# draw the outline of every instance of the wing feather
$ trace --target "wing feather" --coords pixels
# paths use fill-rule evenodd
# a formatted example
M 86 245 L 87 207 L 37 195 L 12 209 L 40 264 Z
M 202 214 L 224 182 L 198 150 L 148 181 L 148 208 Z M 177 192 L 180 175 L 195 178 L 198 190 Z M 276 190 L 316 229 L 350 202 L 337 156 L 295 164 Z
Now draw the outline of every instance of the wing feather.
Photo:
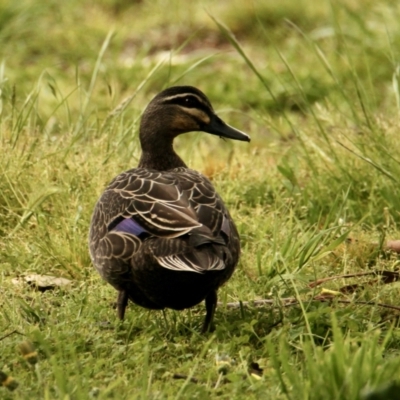
M 201 239 L 198 243 L 212 243 L 221 247 L 229 233 L 228 214 L 222 201 L 209 180 L 198 172 L 184 168 L 180 168 L 167 172 L 154 171 L 137 168 L 121 174 L 112 181 L 103 194 L 96 207 L 95 212 L 102 215 L 92 218 L 104 221 L 104 226 L 97 226 L 96 232 L 91 232 L 92 241 L 103 240 L 103 257 L 118 257 L 126 260 L 133 256 L 140 249 L 144 242 L 135 236 L 135 232 L 145 232 L 155 239 L 163 241 L 187 235 L 201 235 Z M 177 245 L 168 247 L 167 242 L 164 246 L 166 254 L 154 255 L 160 265 L 171 270 L 201 272 L 225 269 L 224 257 L 213 251 L 181 251 Z M 131 219 L 134 223 L 125 223 L 123 219 Z

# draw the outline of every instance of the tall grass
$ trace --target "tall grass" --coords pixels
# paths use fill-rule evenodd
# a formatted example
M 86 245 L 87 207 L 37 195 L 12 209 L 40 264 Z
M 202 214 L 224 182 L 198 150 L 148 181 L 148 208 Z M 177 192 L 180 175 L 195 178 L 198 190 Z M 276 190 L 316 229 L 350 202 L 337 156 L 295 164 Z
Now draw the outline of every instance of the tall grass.
M 308 284 L 318 278 L 368 271 L 398 271 L 398 257 L 383 250 L 386 239 L 397 238 L 400 206 L 397 186 L 400 174 L 397 133 L 399 126 L 399 6 L 389 1 L 330 1 L 317 3 L 284 1 L 281 5 L 265 1 L 217 3 L 148 2 L 92 1 L 60 3 L 25 0 L 17 5 L 9 1 L 0 4 L 0 235 L 0 347 L 0 369 L 20 383 L 13 393 L 0 386 L 0 397 L 13 399 L 40 398 L 127 398 L 195 398 L 358 399 L 395 390 L 399 363 L 399 332 L 397 312 L 375 304 L 397 305 L 398 285 L 368 278 L 337 279 L 312 289 Z M 225 142 L 194 132 L 178 139 L 175 148 L 190 166 L 209 175 L 231 211 L 241 233 L 242 255 L 239 267 L 231 281 L 221 291 L 215 332 L 205 337 L 198 334 L 204 306 L 182 312 L 152 312 L 130 305 L 125 322 L 118 325 L 113 308 L 115 292 L 102 282 L 90 264 L 87 248 L 87 232 L 92 209 L 103 188 L 118 172 L 136 166 L 140 151 L 137 138 L 138 121 L 144 108 L 153 95 L 170 84 L 192 84 L 205 91 L 224 120 L 251 134 L 252 144 Z M 74 281 L 71 287 L 41 293 L 12 279 L 34 273 L 64 276 Z M 30 340 L 39 354 L 36 366 L 28 365 L 16 348 L 22 340 Z M 273 305 L 257 307 L 250 301 L 267 298 Z M 329 301 L 317 301 L 316 295 L 334 292 Z

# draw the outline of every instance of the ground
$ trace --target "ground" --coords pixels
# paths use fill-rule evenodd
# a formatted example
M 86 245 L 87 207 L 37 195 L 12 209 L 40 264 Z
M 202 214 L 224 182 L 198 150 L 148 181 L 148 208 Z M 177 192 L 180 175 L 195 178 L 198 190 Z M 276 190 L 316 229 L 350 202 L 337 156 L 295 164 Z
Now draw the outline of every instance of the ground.
M 54 0 L 5 0 L 0 3 L 0 288 L 0 397 L 7 399 L 170 399 L 387 399 L 399 392 L 400 351 L 398 257 L 387 241 L 399 239 L 400 121 L 400 4 L 392 1 L 285 1 L 217 2 L 90 0 L 61 2 Z M 200 335 L 204 305 L 182 312 L 148 311 L 130 304 L 124 323 L 118 323 L 114 307 L 115 291 L 101 279 L 90 263 L 87 246 L 88 229 L 94 204 L 108 182 L 119 172 L 136 166 L 140 152 L 137 134 L 141 112 L 156 93 L 174 84 L 194 85 L 205 92 L 224 121 L 251 135 L 251 143 L 224 141 L 203 133 L 191 133 L 177 139 L 176 150 L 189 165 L 209 176 L 231 211 L 241 235 L 242 257 L 233 278 L 221 289 L 213 334 Z M 24 280 L 33 274 L 67 278 L 71 283 L 41 292 Z M 259 306 L 253 300 L 268 300 Z

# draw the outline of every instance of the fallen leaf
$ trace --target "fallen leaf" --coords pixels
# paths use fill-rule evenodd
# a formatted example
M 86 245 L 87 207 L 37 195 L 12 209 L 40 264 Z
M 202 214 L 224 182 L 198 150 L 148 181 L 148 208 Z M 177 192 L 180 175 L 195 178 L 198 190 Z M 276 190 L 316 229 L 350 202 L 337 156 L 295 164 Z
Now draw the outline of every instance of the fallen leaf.
M 23 283 L 26 283 L 31 286 L 42 292 L 53 289 L 57 287 L 64 287 L 69 285 L 73 282 L 70 280 L 65 278 L 52 276 L 48 275 L 31 274 L 29 275 L 12 279 L 12 284 L 19 285 Z
M 397 253 L 400 253 L 400 240 L 388 240 L 386 244 L 386 248 L 393 251 Z

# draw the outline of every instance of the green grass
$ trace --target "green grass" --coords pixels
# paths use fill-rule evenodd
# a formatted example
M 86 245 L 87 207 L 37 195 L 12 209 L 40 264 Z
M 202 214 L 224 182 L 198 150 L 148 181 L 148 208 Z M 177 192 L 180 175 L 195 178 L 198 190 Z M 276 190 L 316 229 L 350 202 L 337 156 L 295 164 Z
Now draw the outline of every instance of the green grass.
M 283 1 L 221 2 L 145 1 L 0 1 L 0 370 L 19 381 L 14 393 L 0 386 L 0 397 L 7 399 L 146 399 L 372 399 L 396 387 L 400 379 L 400 330 L 398 312 L 375 304 L 398 305 L 399 282 L 387 284 L 373 277 L 341 278 L 310 289 L 310 281 L 336 275 L 398 269 L 398 257 L 384 250 L 385 240 L 399 238 L 400 116 L 400 5 L 391 1 Z M 129 305 L 125 322 L 119 324 L 114 311 L 115 291 L 103 282 L 91 265 L 87 248 L 88 227 L 94 204 L 107 183 L 118 173 L 136 165 L 140 152 L 137 136 L 139 116 L 153 95 L 172 84 L 191 84 L 206 92 L 222 119 L 251 135 L 251 144 L 226 142 L 201 133 L 191 133 L 175 141 L 178 152 L 191 167 L 209 175 L 237 221 L 243 248 L 240 264 L 231 281 L 219 291 L 221 303 L 271 299 L 275 305 L 219 306 L 215 318 L 216 332 L 203 336 L 199 333 L 204 314 L 204 305 L 182 312 L 167 310 L 165 314 Z M 15 285 L 11 279 L 33 273 L 67 277 L 73 281 L 72 287 L 41 293 L 26 285 Z M 37 349 L 39 362 L 29 366 L 17 348 L 26 339 Z M 313 298 L 326 290 L 337 291 L 351 283 L 359 286 L 323 302 Z M 263 371 L 261 378 L 253 371 L 255 362 Z M 297 298 L 298 303 L 287 306 L 286 298 Z M 222 358 L 228 360 L 224 367 L 215 361 Z

